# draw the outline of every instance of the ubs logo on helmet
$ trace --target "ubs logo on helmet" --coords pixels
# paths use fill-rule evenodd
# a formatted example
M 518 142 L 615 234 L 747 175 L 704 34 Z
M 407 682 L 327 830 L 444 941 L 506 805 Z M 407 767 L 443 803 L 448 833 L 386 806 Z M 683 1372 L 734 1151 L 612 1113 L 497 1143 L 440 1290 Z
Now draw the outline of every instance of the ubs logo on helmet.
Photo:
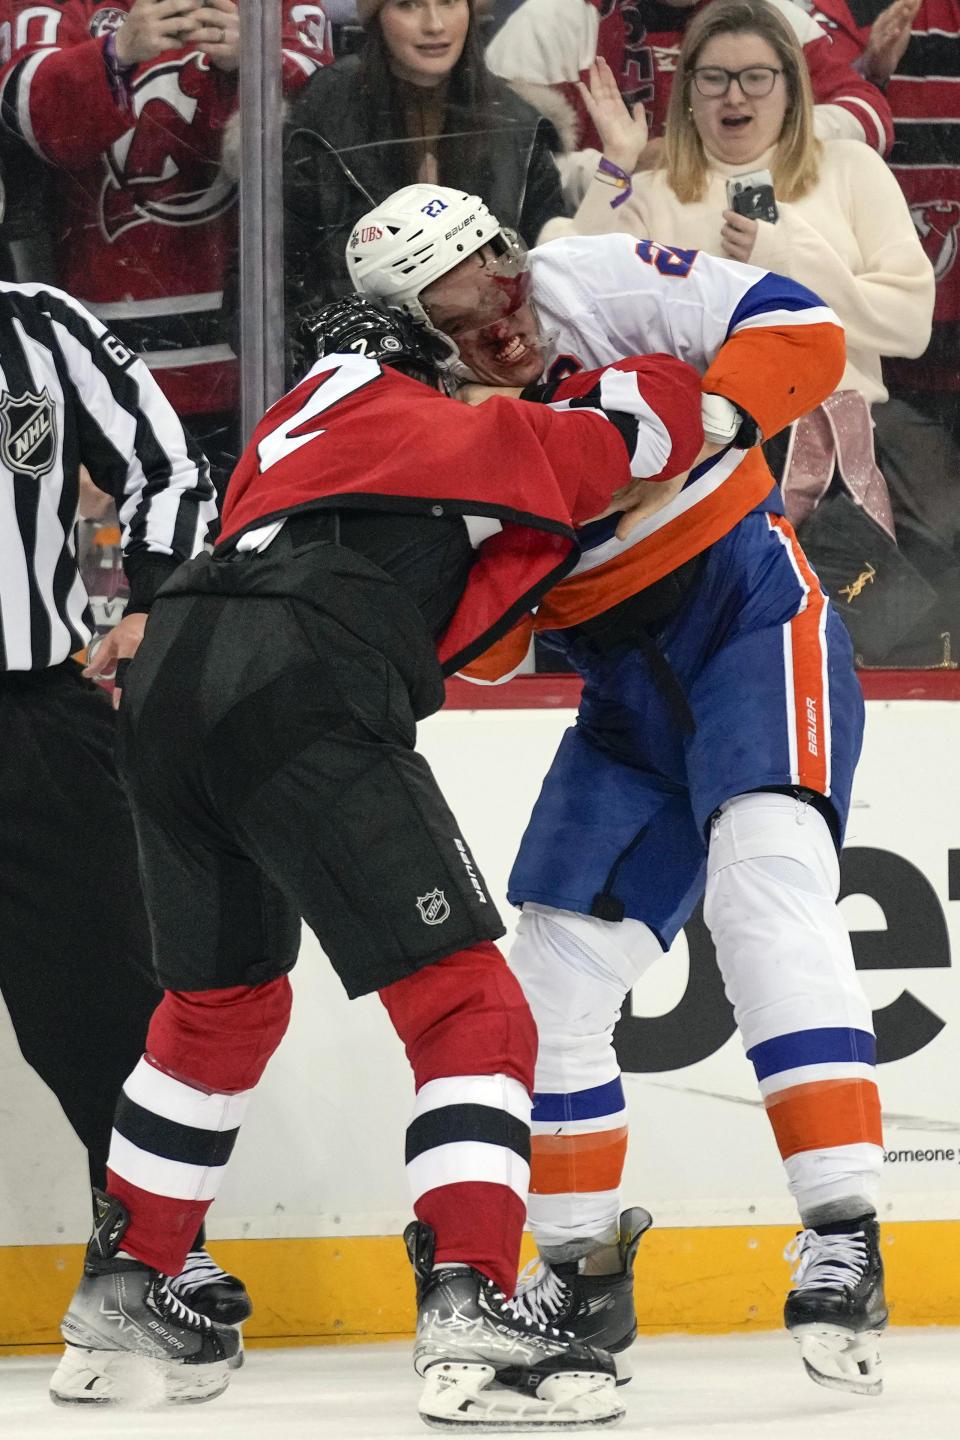
M 926 204 L 910 205 L 911 215 L 925 252 L 932 265 L 938 282 L 950 271 L 958 254 L 958 229 L 960 225 L 960 201 L 936 201 Z

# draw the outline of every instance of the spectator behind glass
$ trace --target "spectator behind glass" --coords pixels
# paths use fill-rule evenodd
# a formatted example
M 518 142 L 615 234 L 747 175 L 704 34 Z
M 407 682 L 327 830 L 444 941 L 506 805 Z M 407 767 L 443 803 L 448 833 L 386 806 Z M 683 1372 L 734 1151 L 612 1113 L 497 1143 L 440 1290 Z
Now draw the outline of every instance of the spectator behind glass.
M 895 528 L 887 487 L 874 458 L 870 407 L 886 401 L 880 355 L 920 355 L 929 339 L 935 281 L 899 187 L 880 157 L 861 144 L 839 139 L 823 146 L 813 135 L 810 85 L 799 43 L 778 12 L 763 0 L 713 0 L 692 22 L 684 37 L 667 121 L 663 162 L 658 169 L 629 175 L 647 137 L 642 109 L 631 118 L 609 68 L 599 63 L 583 98 L 603 140 L 606 171 L 599 169 L 570 227 L 580 234 L 622 230 L 668 245 L 694 248 L 777 271 L 810 287 L 832 307 L 846 328 L 847 364 L 836 394 L 767 447 L 768 458 L 782 485 L 787 512 L 851 628 L 859 654 L 872 663 L 933 605 L 932 591 L 892 545 Z M 814 510 L 835 477 L 849 493 L 835 516 L 836 525 L 855 526 L 865 509 L 880 531 L 866 538 L 886 556 L 882 575 L 875 555 L 862 553 L 863 535 L 823 537 L 824 514 L 813 528 Z M 737 176 L 769 171 L 776 197 L 777 221 L 751 218 L 731 210 L 727 187 Z M 845 599 L 838 591 L 859 582 L 859 590 Z
M 224 280 L 236 243 L 237 188 L 222 166 L 223 125 L 238 105 L 239 17 L 235 0 L 67 0 L 56 6 L 0 0 L 0 10 L 13 27 L 14 56 L 0 76 L 2 115 L 9 132 L 56 169 L 54 174 L 53 275 L 45 276 L 78 298 L 148 364 L 170 402 L 206 451 L 218 489 L 223 486 L 237 455 L 238 368 L 223 307 Z M 332 56 L 327 44 L 327 25 L 321 6 L 284 0 L 284 86 L 291 93 Z
M 822 23 L 831 27 L 835 53 L 859 68 L 875 84 L 883 87 L 893 114 L 895 139 L 888 162 L 907 199 L 920 239 L 936 273 L 937 291 L 931 343 L 920 359 L 899 359 L 884 368 L 891 394 L 910 392 L 913 402 L 926 414 L 940 420 L 960 443 L 960 137 L 960 0 L 851 0 L 817 0 L 816 9 Z
M 653 168 L 659 157 L 670 92 L 685 28 L 696 13 L 713 0 L 526 0 L 505 22 L 487 49 L 488 66 L 552 119 L 560 135 L 564 152 L 559 162 L 569 200 L 578 204 L 594 166 L 599 139 L 579 93 L 577 82 L 586 80 L 592 60 L 606 59 L 628 106 L 643 105 L 649 125 L 649 143 L 636 168 Z M 837 60 L 830 38 L 812 16 L 790 0 L 771 0 L 793 27 L 804 49 L 816 103 L 814 118 L 818 139 L 860 139 L 883 155 L 890 145 L 893 131 L 889 107 L 882 93 L 846 61 Z
M 312 78 L 297 101 L 289 120 L 285 152 L 285 211 L 288 332 L 294 334 L 296 313 L 313 309 L 319 300 L 353 293 L 343 257 L 351 229 L 359 217 L 406 183 L 433 181 L 484 196 L 495 213 L 532 245 L 552 218 L 567 214 L 551 149 L 553 130 L 542 117 L 487 71 L 479 43 L 474 0 L 359 0 L 356 11 L 367 32 L 360 56 L 346 56 Z
M 883 85 L 894 115 L 895 143 L 888 162 L 907 200 L 920 240 L 934 268 L 937 284 L 931 343 L 918 359 L 897 358 L 883 367 L 892 398 L 876 415 L 876 447 L 889 485 L 905 512 L 897 526 L 911 528 L 921 537 L 932 532 L 957 555 L 960 545 L 960 251 L 960 0 L 851 0 L 817 0 L 820 22 L 831 26 L 836 52 L 859 66 L 875 84 Z M 958 625 L 945 615 L 944 631 L 953 630 L 955 659 Z M 956 586 L 952 616 L 960 615 L 960 583 Z M 923 475 L 922 488 L 913 481 L 918 473 Z

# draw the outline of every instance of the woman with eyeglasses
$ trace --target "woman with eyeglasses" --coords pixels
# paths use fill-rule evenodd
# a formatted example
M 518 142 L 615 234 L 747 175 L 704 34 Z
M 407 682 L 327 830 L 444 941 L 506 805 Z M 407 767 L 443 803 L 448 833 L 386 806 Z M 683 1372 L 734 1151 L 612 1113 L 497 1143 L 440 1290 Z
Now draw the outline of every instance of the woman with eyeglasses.
M 870 407 L 887 400 L 880 357 L 921 355 L 930 337 L 935 280 L 899 185 L 881 157 L 864 145 L 843 138 L 822 143 L 814 136 L 810 82 L 798 41 L 777 11 L 764 0 L 714 0 L 694 17 L 683 38 L 668 110 L 663 155 L 655 170 L 634 173 L 635 160 L 647 141 L 642 107 L 630 114 L 607 67 L 599 62 L 581 93 L 604 143 L 596 174 L 570 226 L 576 234 L 625 230 L 667 246 L 702 250 L 783 274 L 813 289 L 838 314 L 846 330 L 847 364 L 838 391 L 822 406 L 764 448 L 784 492 L 787 515 L 799 527 L 830 488 L 846 490 L 844 521 L 854 528 L 866 512 L 881 528 L 871 551 L 884 550 L 908 603 L 886 613 L 880 634 L 870 609 L 880 589 L 876 558 L 872 574 L 851 555 L 840 554 L 836 574 L 822 557 L 821 576 L 838 600 L 865 663 L 876 663 L 927 603 L 925 582 L 911 573 L 895 546 L 895 522 L 886 485 L 874 455 Z M 847 583 L 854 592 L 848 605 L 838 593 Z M 816 565 L 815 543 L 804 541 Z

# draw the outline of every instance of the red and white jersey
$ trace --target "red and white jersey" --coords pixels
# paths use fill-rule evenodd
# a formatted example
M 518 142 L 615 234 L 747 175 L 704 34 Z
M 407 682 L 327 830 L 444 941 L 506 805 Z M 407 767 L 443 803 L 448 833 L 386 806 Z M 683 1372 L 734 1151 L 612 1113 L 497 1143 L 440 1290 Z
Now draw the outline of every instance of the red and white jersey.
M 924 355 L 916 360 L 884 360 L 887 382 L 896 389 L 960 390 L 958 343 L 960 332 L 960 55 L 960 0 L 923 0 L 912 23 L 910 41 L 885 91 L 894 118 L 894 147 L 887 160 L 904 193 L 923 247 L 933 266 L 937 284 L 932 339 Z M 868 43 L 871 25 L 888 0 L 798 0 L 832 38 L 837 54 L 848 63 L 859 58 Z
M 66 0 L 58 5 L 0 0 L 3 40 L 12 55 L 0 75 L 0 100 L 6 125 L 59 172 L 53 234 L 57 283 L 107 323 L 131 351 L 144 359 L 178 412 L 185 415 L 234 410 L 238 394 L 236 359 L 226 337 L 222 314 L 224 281 L 236 244 L 236 185 L 222 164 L 223 130 L 237 106 L 237 75 L 220 72 L 202 53 L 185 46 L 137 66 L 125 86 L 112 79 L 103 55 L 107 38 L 120 27 L 135 0 Z M 284 86 L 291 93 L 332 57 L 330 29 L 320 5 L 283 0 Z
M 550 408 L 496 397 L 476 408 L 465 406 L 366 357 L 353 354 L 326 357 L 261 420 L 230 481 L 224 503 L 220 550 L 298 510 L 350 507 L 463 518 L 476 555 L 460 604 L 437 647 L 446 673 L 452 673 L 504 633 L 577 559 L 576 527 L 606 508 L 613 492 L 635 476 L 651 478 L 688 469 L 702 444 L 699 379 L 695 371 L 672 356 L 630 358 L 598 375 L 577 378 L 589 393 L 586 406 Z
M 629 105 L 643 104 L 653 138 L 662 136 L 668 100 L 686 22 L 707 0 L 684 9 L 654 0 L 525 0 L 495 35 L 486 54 L 491 69 L 512 84 L 552 87 L 564 107 L 562 116 L 552 114 L 571 149 L 603 148 L 576 89 L 577 79 L 587 81 L 589 66 L 599 54 L 607 60 Z M 827 34 L 794 0 L 769 0 L 790 23 L 802 43 L 816 101 L 816 130 L 821 139 L 848 138 L 864 141 L 884 155 L 893 138 L 890 109 L 881 91 L 836 55 Z
M 532 295 L 541 326 L 557 354 L 548 373 L 557 381 L 568 375 L 570 395 L 583 385 L 579 372 L 608 365 L 624 354 L 676 355 L 701 374 L 703 391 L 723 395 L 751 416 L 767 438 L 821 403 L 837 387 L 846 361 L 843 329 L 834 312 L 808 289 L 782 276 L 697 251 L 670 248 L 622 234 L 559 238 L 531 251 Z M 552 588 L 534 616 L 529 616 L 469 670 L 470 677 L 489 681 L 507 676 L 523 658 L 532 630 L 565 628 L 595 616 L 656 581 L 713 544 L 756 507 L 781 508 L 777 490 L 761 450 L 730 447 L 693 469 L 682 490 L 620 540 L 608 527 L 579 534 L 581 553 L 572 572 Z M 569 397 L 561 385 L 553 405 Z

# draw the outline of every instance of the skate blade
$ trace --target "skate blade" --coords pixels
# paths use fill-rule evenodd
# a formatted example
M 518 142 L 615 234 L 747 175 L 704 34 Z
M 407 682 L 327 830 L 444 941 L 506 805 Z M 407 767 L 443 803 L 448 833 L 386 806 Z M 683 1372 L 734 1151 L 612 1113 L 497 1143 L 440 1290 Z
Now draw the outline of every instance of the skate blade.
M 229 1358 L 227 1362 L 228 1368 L 232 1371 L 242 1368 L 245 1362 L 245 1355 L 242 1322 L 231 1327 L 236 1331 L 238 1338 L 238 1349 L 235 1355 Z
M 797 1326 L 791 1333 L 801 1347 L 801 1356 L 806 1372 L 814 1382 L 824 1387 L 869 1396 L 879 1395 L 883 1389 L 882 1364 L 878 1346 L 881 1331 L 852 1332 L 841 1327 L 822 1325 Z
M 224 1361 L 200 1367 L 163 1362 L 125 1351 L 91 1350 L 68 1344 L 50 1383 L 49 1394 L 53 1403 L 64 1406 L 80 1404 L 146 1409 L 158 1406 L 207 1402 L 224 1392 L 229 1382 L 228 1362 Z
M 630 1383 L 634 1374 L 634 1367 L 631 1355 L 632 1341 L 630 1346 L 621 1351 L 611 1353 L 616 1369 L 616 1383 L 618 1387 Z
M 625 1408 L 614 1396 L 614 1376 L 595 1372 L 561 1372 L 545 1377 L 534 1396 L 497 1383 L 493 1366 L 477 1363 L 440 1361 L 428 1368 L 418 1408 L 422 1420 L 432 1428 L 447 1430 L 473 1430 L 477 1432 L 543 1430 L 571 1430 L 613 1425 L 623 1419 Z

